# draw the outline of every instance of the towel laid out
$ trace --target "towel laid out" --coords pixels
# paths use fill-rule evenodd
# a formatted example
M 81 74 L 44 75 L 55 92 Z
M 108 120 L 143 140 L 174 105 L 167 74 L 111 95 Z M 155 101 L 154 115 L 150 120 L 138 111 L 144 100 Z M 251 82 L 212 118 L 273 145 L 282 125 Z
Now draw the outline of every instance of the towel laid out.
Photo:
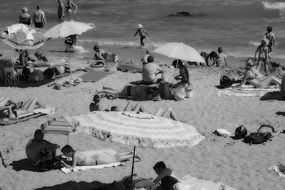
M 217 95 L 220 97 L 225 96 L 230 96 L 253 97 L 255 96 L 260 97 L 264 95 L 269 92 L 279 91 L 280 90 L 279 88 L 275 86 L 271 86 L 267 88 L 254 88 L 253 86 L 249 85 L 244 85 L 240 88 L 234 88 L 232 87 L 224 89 L 221 89 L 217 91 Z
M 27 121 L 27 120 L 39 117 L 43 115 L 54 114 L 55 112 L 55 108 L 51 107 L 39 107 L 41 108 L 37 108 L 30 112 L 25 113 L 27 114 L 22 114 L 22 115 L 16 118 L 8 118 L 0 119 L 0 125 L 6 125 L 15 124 L 15 123 Z
M 94 169 L 99 170 L 105 168 L 115 167 L 120 166 L 124 166 L 125 164 L 125 162 L 114 162 L 116 163 L 104 164 L 100 165 L 88 166 L 76 166 L 75 168 L 71 169 L 65 167 L 61 168 L 61 171 L 66 174 L 72 172 L 83 171 L 88 170 L 92 170 Z

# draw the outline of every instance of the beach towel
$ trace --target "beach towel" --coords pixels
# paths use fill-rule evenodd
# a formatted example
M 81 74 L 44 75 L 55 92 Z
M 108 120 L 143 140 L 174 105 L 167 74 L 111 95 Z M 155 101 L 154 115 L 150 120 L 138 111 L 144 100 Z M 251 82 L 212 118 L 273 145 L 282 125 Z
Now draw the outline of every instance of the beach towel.
M 179 179 L 179 182 L 175 184 L 174 183 L 173 189 L 176 190 L 238 190 L 236 189 L 226 185 L 221 182 L 211 180 L 203 179 L 199 179 L 194 177 L 190 175 L 186 175 L 181 179 Z M 141 189 L 135 189 L 138 190 L 146 190 L 143 188 L 139 188 Z
M 39 117 L 43 115 L 54 114 L 55 112 L 55 108 L 51 107 L 40 107 L 35 109 L 31 112 L 27 112 L 26 114 L 22 114 L 22 115 L 16 118 L 8 118 L 0 119 L 0 125 L 6 125 L 15 124 L 15 123 L 27 121 L 27 120 Z
M 95 170 L 93 169 L 99 170 L 105 168 L 115 167 L 120 166 L 124 166 L 125 164 L 125 162 L 114 162 L 116 163 L 104 164 L 100 165 L 88 166 L 76 166 L 75 168 L 71 169 L 65 167 L 61 168 L 61 171 L 66 174 L 72 172 L 82 171 L 89 170 Z
M 102 72 L 93 70 L 91 70 L 81 76 L 79 77 L 83 79 L 81 80 L 84 82 L 94 82 L 98 81 L 103 78 L 109 75 L 111 73 L 106 72 Z
M 244 85 L 240 88 L 232 88 L 221 89 L 217 91 L 217 95 L 220 97 L 225 96 L 234 96 L 249 97 L 253 97 L 255 96 L 260 97 L 264 95 L 269 92 L 279 91 L 279 88 L 275 86 L 271 86 L 267 88 L 255 88 L 251 85 Z
M 274 171 L 281 177 L 285 177 L 285 173 L 281 171 L 280 170 L 279 166 L 277 165 L 273 166 L 270 168 L 270 169 Z

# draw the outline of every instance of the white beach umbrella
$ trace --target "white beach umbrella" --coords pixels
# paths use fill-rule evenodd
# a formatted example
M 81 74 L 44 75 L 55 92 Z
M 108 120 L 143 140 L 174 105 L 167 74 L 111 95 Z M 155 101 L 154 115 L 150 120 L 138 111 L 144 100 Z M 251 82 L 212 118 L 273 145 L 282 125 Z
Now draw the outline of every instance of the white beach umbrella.
M 24 24 L 13 24 L 13 25 L 6 27 L 5 31 L 1 33 L 1 37 L 2 41 L 10 46 L 15 49 L 37 49 L 43 45 L 44 43 L 43 39 L 42 34 L 36 31 L 35 29 Z
M 48 39 L 49 38 L 64 38 L 71 35 L 80 35 L 85 32 L 91 29 L 95 28 L 95 25 L 90 23 L 77 22 L 72 20 L 70 21 L 65 21 L 59 24 L 58 24 L 51 28 L 43 34 L 44 37 Z
M 89 23 L 77 22 L 72 20 L 70 21 L 65 21 L 59 24 L 58 24 L 51 28 L 42 35 L 47 39 L 56 38 L 63 38 L 67 37 L 71 35 L 80 35 L 85 32 L 91 29 L 95 28 L 95 25 L 91 23 Z M 68 48 L 68 56 L 70 71 L 71 72 L 70 53 Z
M 205 63 L 205 61 L 197 51 L 193 48 L 183 43 L 179 43 L 173 42 L 175 43 L 168 43 L 154 50 L 153 52 L 164 55 L 171 58 L 185 60 L 185 61 Z
M 177 121 L 144 113 L 128 112 L 106 112 L 98 111 L 96 112 L 92 112 L 88 114 L 71 117 L 69 118 L 70 122 L 77 126 L 76 130 L 84 132 L 102 140 L 106 140 L 134 146 L 134 150 L 133 154 L 135 155 L 135 146 L 157 148 L 167 148 L 181 146 L 191 147 L 197 144 L 204 139 L 204 136 L 199 133 L 195 128 L 187 124 Z M 133 173 L 133 166 L 132 164 L 132 175 Z M 134 155 L 133 157 L 133 163 L 134 165 Z

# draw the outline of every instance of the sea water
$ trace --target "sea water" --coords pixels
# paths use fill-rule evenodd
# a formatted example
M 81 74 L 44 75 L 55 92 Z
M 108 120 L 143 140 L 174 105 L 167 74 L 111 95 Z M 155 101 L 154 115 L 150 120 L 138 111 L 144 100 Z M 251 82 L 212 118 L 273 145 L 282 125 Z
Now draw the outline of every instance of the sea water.
M 267 26 L 272 26 L 277 39 L 277 47 L 274 48 L 272 56 L 281 58 L 285 56 L 284 52 L 285 48 L 285 1 L 269 0 L 74 0 L 78 7 L 77 13 L 72 15 L 73 20 L 96 24 L 96 28 L 83 34 L 79 38 L 79 43 L 84 47 L 91 47 L 94 42 L 108 46 L 139 47 L 138 37 L 134 37 L 137 25 L 142 24 L 151 35 L 146 41 L 147 47 L 154 48 L 168 42 L 182 42 L 186 43 L 200 51 L 205 51 L 216 50 L 219 46 L 223 47 L 226 54 L 234 56 L 253 56 L 258 44 L 266 31 Z M 18 17 L 23 6 L 28 7 L 31 15 L 35 10 L 35 6 L 39 4 L 45 12 L 49 28 L 57 23 L 57 0 L 0 0 L 1 5 L 0 14 L 0 29 L 2 30 L 7 26 L 18 22 Z M 178 11 L 188 11 L 193 16 L 181 17 L 175 17 L 167 16 Z M 55 40 L 48 45 L 55 43 Z

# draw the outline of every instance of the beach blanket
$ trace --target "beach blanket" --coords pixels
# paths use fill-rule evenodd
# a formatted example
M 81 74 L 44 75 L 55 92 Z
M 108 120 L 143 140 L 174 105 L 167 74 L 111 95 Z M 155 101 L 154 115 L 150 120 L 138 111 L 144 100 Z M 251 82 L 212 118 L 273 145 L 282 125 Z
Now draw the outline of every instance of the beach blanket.
M 95 170 L 93 169 L 99 170 L 105 168 L 107 168 L 119 166 L 124 166 L 125 164 L 125 162 L 116 162 L 114 163 L 106 164 L 91 166 L 76 166 L 75 168 L 71 169 L 65 167 L 61 168 L 61 171 L 66 174 L 72 172 L 82 171 L 89 170 Z
M 224 89 L 221 89 L 217 91 L 217 95 L 220 97 L 225 96 L 230 96 L 253 97 L 255 96 L 260 97 L 264 95 L 269 92 L 279 91 L 280 90 L 279 88 L 275 86 L 271 86 L 267 88 L 255 88 L 251 85 L 244 85 L 240 88 L 234 88 L 232 87 Z
M 179 182 L 174 185 L 174 190 L 236 190 L 236 189 L 226 185 L 221 182 L 211 180 L 203 179 L 199 179 L 194 177 L 190 175 L 186 175 L 181 179 L 179 179 Z M 144 188 L 140 188 L 142 189 L 136 189 L 139 190 L 144 190 Z
M 0 119 L 0 125 L 8 125 L 26 121 L 30 119 L 36 118 L 42 116 L 42 115 L 53 114 L 55 113 L 55 108 L 51 107 L 40 107 L 42 108 L 37 108 L 32 111 L 25 114 L 23 114 L 19 117 L 15 118 L 8 118 Z
M 107 72 L 102 72 L 94 70 L 91 70 L 81 76 L 79 77 L 82 78 L 83 83 L 84 82 L 94 82 L 98 81 L 103 78 L 109 75 L 110 74 L 112 74 Z

